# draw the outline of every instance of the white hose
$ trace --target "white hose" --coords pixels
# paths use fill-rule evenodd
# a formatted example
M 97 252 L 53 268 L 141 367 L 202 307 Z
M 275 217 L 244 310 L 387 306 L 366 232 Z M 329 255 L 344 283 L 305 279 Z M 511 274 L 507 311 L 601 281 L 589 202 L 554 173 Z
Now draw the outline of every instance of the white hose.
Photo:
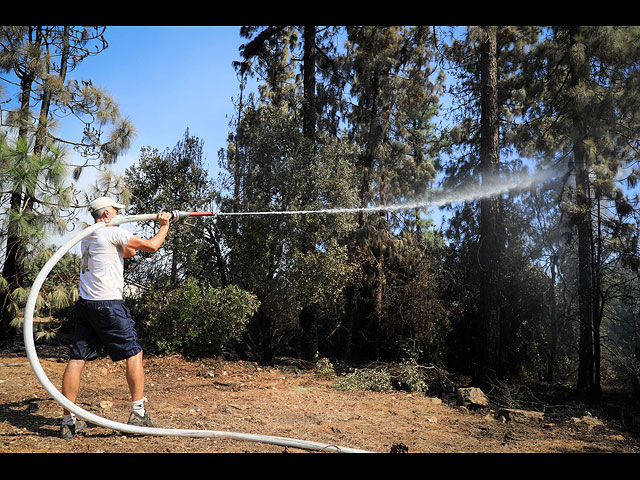
M 135 426 L 106 419 L 96 415 L 79 407 L 70 401 L 54 386 L 45 373 L 40 363 L 35 348 L 33 332 L 33 318 L 37 296 L 47 276 L 59 260 L 77 243 L 90 234 L 107 225 L 103 222 L 99 222 L 88 227 L 73 237 L 66 243 L 52 256 L 39 273 L 33 284 L 25 307 L 23 329 L 24 341 L 27 357 L 38 379 L 47 392 L 60 404 L 78 417 L 99 426 L 132 434 L 163 436 L 178 436 L 208 438 L 219 438 L 239 440 L 253 442 L 260 442 L 303 449 L 350 453 L 363 453 L 367 451 L 333 445 L 274 436 L 220 431 L 203 430 L 171 429 Z M 110 225 L 118 225 L 124 223 L 157 220 L 157 214 L 144 214 L 146 215 L 118 216 L 111 220 Z

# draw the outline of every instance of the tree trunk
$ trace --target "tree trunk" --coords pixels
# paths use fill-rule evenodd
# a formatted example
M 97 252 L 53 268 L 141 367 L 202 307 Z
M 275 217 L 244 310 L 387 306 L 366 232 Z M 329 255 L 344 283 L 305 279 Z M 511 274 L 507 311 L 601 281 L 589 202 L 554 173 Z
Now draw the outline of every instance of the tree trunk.
M 593 385 L 591 390 L 593 395 L 599 397 L 601 393 L 601 359 L 600 336 L 600 328 L 603 316 L 604 302 L 602 296 L 600 278 L 601 253 L 602 241 L 602 227 L 600 203 L 600 195 L 597 195 L 596 201 L 597 203 L 597 236 L 596 243 L 592 242 L 592 250 L 594 254 L 592 261 L 593 309 L 593 341 L 594 347 L 593 351 L 594 361 L 594 374 Z
M 316 56 L 316 49 L 315 44 L 316 26 L 304 26 L 303 87 L 304 92 L 303 111 L 303 135 L 311 144 L 315 144 L 316 128 Z M 302 338 L 301 353 L 303 360 L 313 361 L 317 358 L 318 352 L 318 307 L 314 305 L 304 305 L 299 314 L 299 322 Z M 303 251 L 311 251 L 316 247 L 311 244 L 306 244 L 301 246 Z
M 500 244 L 500 212 L 499 197 L 492 196 L 480 201 L 480 234 L 479 257 L 481 279 L 479 304 L 480 316 L 480 349 L 479 368 L 477 374 L 479 382 L 484 382 L 491 376 L 501 375 L 500 354 L 500 313 L 501 309 L 499 277 L 499 260 L 503 248 Z M 497 84 L 498 77 L 497 64 L 497 43 L 495 30 L 486 27 L 487 38 L 481 45 L 481 121 L 480 157 L 483 184 L 496 176 L 499 172 L 499 136 Z
M 586 128 L 579 105 L 575 103 L 572 110 L 573 132 L 573 151 L 576 174 L 576 202 L 579 213 L 576 220 L 578 243 L 579 344 L 578 349 L 579 359 L 577 389 L 584 393 L 591 393 L 594 387 L 594 340 L 593 336 L 594 314 L 593 263 L 591 207 L 589 181 L 586 154 L 585 150 Z M 571 64 L 570 69 L 570 87 L 576 89 L 584 78 L 589 76 L 588 65 L 582 64 Z M 578 41 L 580 27 L 570 27 L 569 31 L 571 39 L 569 49 Z
M 555 254 L 551 260 L 550 300 L 551 304 L 550 337 L 550 341 L 547 368 L 547 376 L 546 380 L 549 382 L 553 382 L 555 377 L 554 373 L 557 353 L 558 333 L 558 312 L 555 286 L 556 288 L 556 268 L 557 258 Z
M 594 385 L 593 323 L 593 293 L 592 276 L 591 209 L 588 194 L 588 182 L 584 154 L 583 141 L 579 140 L 575 142 L 574 150 L 577 172 L 577 202 L 580 215 L 577 221 L 578 244 L 579 292 L 579 362 L 577 386 L 579 391 L 587 393 L 591 391 Z

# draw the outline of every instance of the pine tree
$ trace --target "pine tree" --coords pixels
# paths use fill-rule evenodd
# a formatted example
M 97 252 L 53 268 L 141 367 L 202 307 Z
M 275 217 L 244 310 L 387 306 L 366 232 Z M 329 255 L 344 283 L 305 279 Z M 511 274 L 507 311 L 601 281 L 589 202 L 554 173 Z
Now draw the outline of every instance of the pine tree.
M 598 257 L 598 237 L 594 232 L 600 220 L 597 209 L 604 199 L 623 205 L 625 196 L 614 180 L 620 168 L 625 168 L 632 157 L 638 132 L 637 99 L 639 29 L 635 27 L 571 26 L 551 28 L 537 49 L 531 54 L 530 78 L 536 78 L 528 92 L 527 124 L 523 130 L 530 143 L 530 151 L 536 149 L 546 161 L 562 165 L 565 158 L 569 159 L 566 170 L 570 176 L 569 193 L 563 204 L 565 215 L 576 236 L 578 256 L 579 336 L 579 364 L 577 386 L 580 391 L 596 395 L 600 392 L 600 338 L 602 299 L 597 296 L 602 279 Z M 633 169 L 627 178 L 634 184 L 637 174 Z
M 456 80 L 452 85 L 454 127 L 449 131 L 454 145 L 449 160 L 445 165 L 444 188 L 490 184 L 505 175 L 522 169 L 520 162 L 510 158 L 509 132 L 520 119 L 522 107 L 518 97 L 522 84 L 527 82 L 521 73 L 528 46 L 536 41 L 537 31 L 536 27 L 485 26 L 467 28 L 465 33 L 455 38 L 447 52 Z M 453 206 L 454 214 L 450 223 L 450 234 L 463 255 L 461 267 L 473 297 L 465 299 L 468 321 L 476 325 L 470 329 L 462 318 L 458 320 L 461 341 L 471 358 L 464 366 L 472 370 L 479 385 L 503 375 L 516 366 L 507 361 L 508 351 L 513 349 L 514 333 L 509 339 L 502 332 L 517 331 L 517 322 L 508 316 L 508 312 L 516 312 L 508 303 L 515 304 L 517 300 L 508 298 L 504 282 L 520 253 L 506 248 L 510 229 L 505 220 L 505 212 L 509 207 L 501 196 L 493 195 L 478 201 Z
M 310 29 L 299 30 L 293 27 L 267 27 L 262 30 L 247 28 L 242 30 L 251 40 L 243 48 L 245 60 L 238 64 L 240 73 L 257 74 L 263 81 L 259 86 L 259 98 L 242 98 L 237 120 L 226 155 L 221 164 L 226 175 L 221 184 L 226 187 L 221 200 L 221 210 L 233 212 L 302 210 L 326 208 L 350 199 L 349 149 L 347 144 L 319 130 L 316 123 L 321 115 L 314 98 L 313 78 L 315 70 L 309 51 Z M 225 241 L 229 281 L 256 293 L 261 304 L 249 327 L 247 344 L 262 362 L 270 362 L 276 350 L 275 332 L 298 330 L 303 310 L 330 301 L 338 295 L 342 278 L 347 274 L 348 266 L 339 240 L 350 227 L 350 220 L 342 216 L 273 215 L 255 216 L 219 218 Z M 310 348 L 306 356 L 312 360 L 315 353 L 316 317 L 303 328 Z M 302 77 L 297 74 L 299 68 L 294 58 L 304 58 Z
M 39 183 L 40 190 L 33 187 L 35 179 L 47 174 L 46 161 L 39 157 L 58 157 L 57 175 L 62 176 L 59 144 L 68 143 L 81 152 L 86 163 L 75 167 L 74 178 L 78 177 L 83 167 L 94 163 L 113 163 L 120 152 L 128 147 L 134 128 L 127 122 L 120 119 L 117 105 L 89 81 L 77 82 L 68 78 L 68 74 L 84 59 L 105 49 L 104 28 L 96 27 L 92 30 L 78 27 L 12 26 L 0 28 L 0 70 L 9 75 L 8 84 L 13 78 L 19 86 L 17 106 L 7 111 L 1 120 L 16 148 L 21 164 L 14 164 L 15 172 L 29 172 L 30 177 L 13 175 L 5 179 L 5 185 L 10 184 L 6 195 L 9 199 L 9 212 L 6 229 L 6 247 L 2 275 L 8 285 L 0 299 L 3 306 L 0 322 L 0 339 L 5 342 L 13 340 L 13 332 L 8 326 L 13 316 L 8 309 L 10 292 L 24 286 L 25 256 L 29 248 L 28 236 L 23 235 L 20 223 L 25 216 L 38 217 L 46 214 L 40 208 L 48 205 L 47 215 L 53 214 L 56 221 L 61 221 L 63 211 L 71 205 L 72 201 L 69 190 L 57 190 L 58 200 L 47 199 L 53 190 Z M 84 121 L 83 141 L 75 142 L 54 137 L 52 131 L 57 116 L 71 114 Z M 112 122 L 117 126 L 107 141 L 101 139 L 102 132 L 92 125 L 97 119 L 101 124 Z M 43 171 L 33 171 L 39 161 L 43 163 Z
M 437 151 L 431 123 L 437 109 L 440 78 L 432 63 L 434 58 L 432 34 L 428 27 L 385 27 L 356 26 L 347 28 L 347 48 L 341 63 L 345 78 L 349 78 L 349 108 L 345 110 L 348 137 L 360 151 L 355 168 L 358 176 L 359 206 L 384 205 L 424 198 L 435 176 L 435 158 Z M 342 356 L 350 357 L 352 344 L 359 350 L 360 355 L 376 358 L 380 355 L 380 346 L 384 343 L 385 299 L 387 287 L 388 264 L 394 254 L 397 232 L 402 230 L 407 217 L 403 214 L 363 213 L 359 219 L 359 227 L 350 240 L 350 255 L 359 265 L 360 273 L 348 287 L 346 312 L 342 325 L 344 338 Z M 408 212 L 409 220 L 417 212 Z

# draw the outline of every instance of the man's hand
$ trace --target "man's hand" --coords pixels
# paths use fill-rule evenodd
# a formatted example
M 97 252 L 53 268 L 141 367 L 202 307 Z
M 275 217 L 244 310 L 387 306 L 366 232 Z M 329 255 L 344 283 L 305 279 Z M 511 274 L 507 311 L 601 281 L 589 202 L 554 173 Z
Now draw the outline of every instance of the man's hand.
M 160 226 L 169 225 L 170 221 L 172 217 L 172 214 L 168 212 L 163 212 L 158 214 L 158 221 L 160 225 Z

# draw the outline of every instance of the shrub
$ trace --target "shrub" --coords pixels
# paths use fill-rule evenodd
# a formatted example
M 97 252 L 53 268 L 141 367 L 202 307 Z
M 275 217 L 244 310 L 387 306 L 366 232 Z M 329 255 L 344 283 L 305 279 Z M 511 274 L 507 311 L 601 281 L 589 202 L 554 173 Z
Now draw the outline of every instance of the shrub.
M 144 324 L 147 340 L 163 353 L 177 353 L 192 355 L 218 353 L 230 341 L 239 338 L 245 331 L 250 316 L 254 314 L 260 304 L 256 296 L 235 286 L 217 288 L 202 284 L 195 280 L 189 280 L 183 286 L 171 291 L 150 291 L 144 302 Z
M 400 366 L 400 375 L 399 380 L 406 385 L 412 393 L 426 394 L 428 390 L 428 385 L 426 382 L 418 364 L 415 359 L 409 359 L 402 362 Z
M 333 365 L 329 359 L 325 357 L 319 359 L 316 363 L 316 368 L 322 375 L 333 376 L 335 375 L 335 370 Z
M 333 387 L 339 390 L 344 390 L 348 391 L 359 390 L 378 391 L 382 392 L 392 390 L 392 385 L 389 373 L 383 370 L 361 369 L 356 369 L 349 373 L 341 375 L 334 383 Z

